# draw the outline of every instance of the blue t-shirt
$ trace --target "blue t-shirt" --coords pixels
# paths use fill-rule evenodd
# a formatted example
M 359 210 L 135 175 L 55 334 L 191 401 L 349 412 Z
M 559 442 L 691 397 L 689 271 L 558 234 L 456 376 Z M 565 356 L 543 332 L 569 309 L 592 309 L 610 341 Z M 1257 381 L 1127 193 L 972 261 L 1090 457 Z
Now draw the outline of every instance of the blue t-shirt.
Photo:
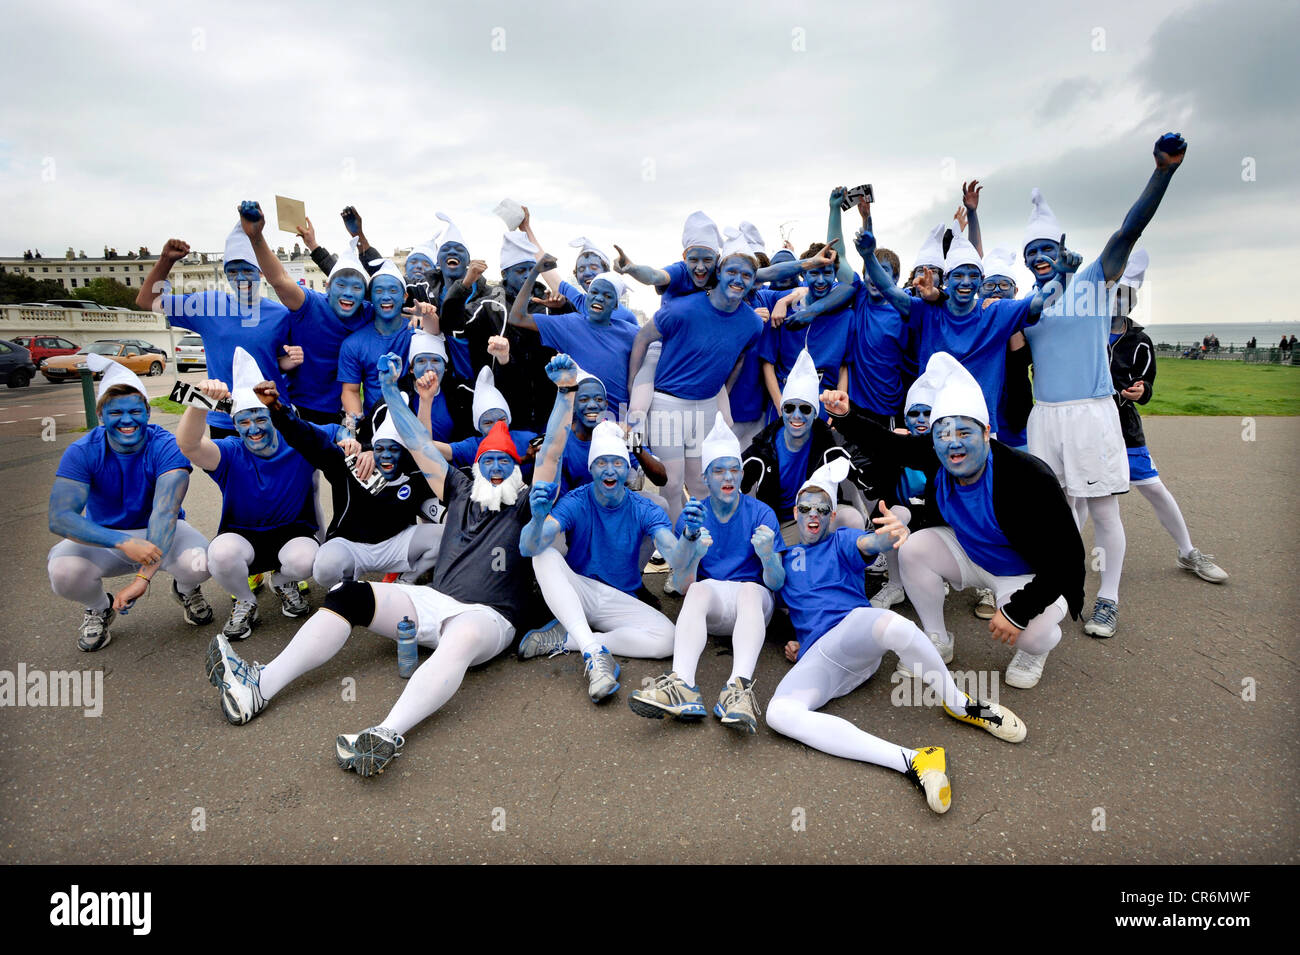
M 1103 269 L 1099 258 L 1078 272 L 1055 303 L 1044 308 L 1038 322 L 1025 328 L 1025 334 L 1032 351 L 1034 367 L 1033 384 L 1034 396 L 1037 401 L 1060 402 L 1110 396 L 1114 391 L 1109 362 L 1108 341 L 1111 323 L 1111 296 L 1106 289 Z
M 466 439 L 450 443 L 452 454 L 452 464 L 456 467 L 463 467 L 474 464 L 479 447 L 484 439 L 482 435 L 475 435 Z M 516 450 L 521 460 L 526 457 L 529 443 L 538 436 L 533 432 L 524 430 L 510 430 L 509 433 L 515 445 Z
M 865 532 L 852 528 L 840 528 L 810 548 L 797 542 L 784 551 L 785 584 L 778 593 L 788 609 L 798 643 L 800 659 L 809 647 L 858 607 L 869 607 L 870 603 L 865 594 L 865 561 L 857 547 L 857 541 Z
M 669 284 L 661 294 L 661 305 L 666 305 L 670 299 L 678 297 L 690 295 L 703 289 L 698 288 L 691 277 L 690 269 L 683 259 L 663 268 L 670 278 Z M 712 276 L 706 288 L 714 284 Z
M 570 490 L 592 482 L 588 461 L 590 450 L 590 439 L 582 439 L 575 433 L 571 433 L 566 442 L 562 458 L 559 479 L 559 494 L 563 494 Z M 630 454 L 630 469 L 635 472 L 640 469 L 639 460 Z
M 159 425 L 147 424 L 144 446 L 133 454 L 118 454 L 108 444 L 105 427 L 99 426 L 70 445 L 62 454 L 55 476 L 88 485 L 89 491 L 84 517 L 103 527 L 124 530 L 146 528 L 152 511 L 157 478 L 166 472 L 179 469 L 190 472 L 191 464 L 180 451 L 173 435 Z M 177 519 L 185 518 L 181 509 Z
M 571 569 L 579 575 L 599 580 L 627 594 L 634 594 L 642 585 L 641 566 L 639 562 L 640 544 L 643 538 L 653 534 L 659 528 L 670 529 L 669 517 L 662 508 L 642 495 L 628 490 L 617 508 L 604 508 L 595 501 L 593 486 L 589 484 L 574 490 L 560 498 L 551 513 L 567 535 L 568 549 L 566 559 Z
M 840 365 L 845 362 L 853 316 L 852 310 L 847 306 L 842 309 L 817 316 L 810 324 L 793 330 L 786 321 L 778 327 L 766 324 L 758 345 L 759 355 L 765 361 L 773 365 L 779 386 L 783 388 L 790 372 L 802 349 L 807 348 L 816 366 L 821 372 L 821 386 L 823 390 L 834 390 L 838 388 Z M 786 318 L 796 318 L 799 312 L 793 311 Z
M 606 325 L 595 325 L 580 315 L 569 314 L 554 316 L 542 314 L 533 314 L 543 344 L 560 352 L 570 355 L 584 371 L 598 378 L 605 386 L 609 408 L 617 415 L 619 407 L 628 404 L 629 396 L 627 386 L 629 363 L 633 342 L 638 334 L 638 326 L 621 321 L 613 321 Z
M 712 506 L 706 499 L 704 526 L 712 538 L 712 543 L 699 562 L 697 579 L 763 583 L 763 566 L 754 550 L 751 540 L 753 534 L 761 524 L 774 530 L 774 552 L 780 553 L 786 550 L 775 514 L 767 505 L 747 495 L 741 495 L 739 508 L 725 524 L 715 514 Z M 679 515 L 675 530 L 680 537 L 685 527 L 685 516 Z
M 291 324 L 288 311 L 282 304 L 263 297 L 249 309 L 242 308 L 234 296 L 213 290 L 199 293 L 161 296 L 161 308 L 172 326 L 192 331 L 202 336 L 208 377 L 220 381 L 233 388 L 233 355 L 236 347 L 241 347 L 251 355 L 265 379 L 275 384 L 280 395 L 291 395 L 290 387 L 278 364 L 284 347 L 291 340 Z M 210 426 L 230 430 L 235 429 L 230 415 L 212 409 L 205 418 Z
M 799 489 L 807 479 L 809 473 L 808 468 L 812 442 L 810 436 L 797 451 L 791 451 L 787 448 L 783 432 L 778 431 L 775 442 L 781 489 L 781 505 L 783 514 L 789 514 L 796 501 Z
M 566 281 L 561 281 L 558 290 L 574 307 L 580 318 L 585 316 L 585 306 L 586 294 L 581 288 Z M 636 315 L 630 310 L 619 304 L 614 310 L 611 316 L 613 321 L 630 323 L 635 328 L 639 327 Z
M 935 496 L 938 508 L 945 521 L 949 524 L 966 553 L 976 565 L 997 576 L 1015 576 L 1033 573 L 1032 569 L 1011 546 L 996 520 L 992 500 L 993 461 L 991 455 L 980 477 L 974 484 L 961 485 L 945 470 L 941 469 L 937 475 Z
M 728 313 L 715 308 L 706 295 L 690 295 L 665 301 L 653 319 L 663 341 L 660 359 L 655 374 L 655 389 L 686 400 L 705 400 L 717 395 L 743 352 L 756 342 L 765 326 L 749 305 L 741 303 L 734 312 Z
M 293 524 L 305 524 L 316 529 L 312 480 L 315 468 L 280 436 L 276 452 L 266 459 L 248 451 L 240 437 L 231 436 L 214 441 L 222 456 L 216 468 L 208 472 L 222 492 L 222 511 L 218 532 L 246 530 L 267 530 Z M 334 426 L 322 427 L 307 423 L 330 439 Z
M 304 300 L 300 308 L 289 313 L 292 343 L 303 347 L 304 363 L 289 373 L 289 396 L 295 406 L 326 413 L 335 413 L 341 410 L 341 386 L 338 379 L 339 356 L 343 342 L 353 333 L 372 321 L 371 306 L 366 301 L 349 322 L 344 323 L 331 308 L 326 294 L 306 288 Z
M 919 366 L 924 368 L 933 354 L 941 351 L 952 354 L 979 383 L 991 417 L 995 414 L 1005 379 L 1005 359 L 1008 340 L 1011 335 L 1025 327 L 1030 300 L 994 300 L 985 308 L 985 301 L 977 301 L 975 308 L 965 316 L 955 316 L 944 306 L 932 305 L 918 298 L 911 303 L 910 319 L 920 330 Z
M 905 353 L 908 337 L 905 321 L 887 300 L 872 302 L 865 285 L 858 288 L 853 307 L 853 316 L 846 360 L 849 365 L 849 380 L 848 393 L 852 405 L 880 415 L 898 414 L 905 397 L 902 374 L 906 363 Z
M 443 392 L 441 388 L 430 406 L 430 431 L 433 439 L 439 441 L 450 442 L 454 434 L 455 423 L 452 417 Z M 419 411 L 420 397 L 417 393 L 412 396 L 411 409 L 418 415 Z
M 912 498 L 925 499 L 927 480 L 925 472 L 905 467 L 901 472 L 897 485 L 896 492 L 900 503 L 906 504 Z
M 383 400 L 377 365 L 379 360 L 385 353 L 392 353 L 402 358 L 402 367 L 399 371 L 399 376 L 406 366 L 406 357 L 414 330 L 405 324 L 397 331 L 388 335 L 381 334 L 372 322 L 346 337 L 341 347 L 338 362 L 337 380 L 342 383 L 361 385 L 363 396 L 363 415 L 369 418 L 375 407 Z

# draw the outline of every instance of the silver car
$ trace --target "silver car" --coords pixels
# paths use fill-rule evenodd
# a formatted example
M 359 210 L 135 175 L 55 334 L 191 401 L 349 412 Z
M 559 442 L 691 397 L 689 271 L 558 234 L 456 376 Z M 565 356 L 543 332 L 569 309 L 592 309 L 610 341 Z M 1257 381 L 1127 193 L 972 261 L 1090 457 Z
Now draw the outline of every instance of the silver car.
M 184 372 L 196 367 L 206 368 L 206 361 L 202 338 L 198 335 L 190 334 L 181 338 L 176 346 L 176 367 L 179 372 Z

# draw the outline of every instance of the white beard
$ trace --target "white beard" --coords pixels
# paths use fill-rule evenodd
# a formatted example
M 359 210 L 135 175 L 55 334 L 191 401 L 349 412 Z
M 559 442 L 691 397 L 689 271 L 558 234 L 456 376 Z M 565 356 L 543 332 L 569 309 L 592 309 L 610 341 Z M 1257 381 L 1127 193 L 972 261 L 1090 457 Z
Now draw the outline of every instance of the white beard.
M 475 467 L 474 472 L 471 500 L 490 511 L 499 511 L 502 505 L 511 506 L 517 501 L 519 494 L 526 486 L 517 468 L 499 485 L 495 485 Z

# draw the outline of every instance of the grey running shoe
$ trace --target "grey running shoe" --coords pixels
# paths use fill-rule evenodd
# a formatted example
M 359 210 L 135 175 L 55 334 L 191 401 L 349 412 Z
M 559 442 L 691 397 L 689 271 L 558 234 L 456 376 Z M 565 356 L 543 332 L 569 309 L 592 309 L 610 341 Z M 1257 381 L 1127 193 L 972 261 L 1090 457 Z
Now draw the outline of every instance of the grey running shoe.
M 526 660 L 545 655 L 549 657 L 568 652 L 565 648 L 567 637 L 567 631 L 557 620 L 553 619 L 542 627 L 529 631 L 521 640 L 517 653 L 518 660 Z
M 1192 571 L 1204 580 L 1215 583 L 1221 583 L 1227 580 L 1229 575 L 1216 564 L 1210 555 L 1205 555 L 1195 548 L 1185 557 L 1180 555 L 1178 559 L 1178 565 L 1182 568 Z
M 214 618 L 213 610 L 206 600 L 200 587 L 196 587 L 191 593 L 185 594 L 180 591 L 177 583 L 173 580 L 171 590 L 173 599 L 182 606 L 185 620 L 192 625 L 205 625 L 211 623 Z
M 888 573 L 888 561 L 884 553 L 877 555 L 874 561 L 867 567 L 866 572 L 872 575 L 882 575 Z
M 261 665 L 255 662 L 247 663 L 232 648 L 223 634 L 218 633 L 210 641 L 206 659 L 206 671 L 209 682 L 220 691 L 220 702 L 223 714 L 227 721 L 234 725 L 242 725 L 248 722 L 265 708 L 267 704 L 260 691 L 260 677 Z
M 928 638 L 938 651 L 944 664 L 949 664 L 953 660 L 955 647 L 955 636 L 950 630 L 942 636 L 936 633 L 927 634 Z M 897 672 L 909 678 L 915 676 L 900 658 L 896 668 Z
M 991 589 L 981 588 L 977 590 L 977 602 L 974 608 L 974 614 L 977 618 L 985 620 L 992 620 L 997 610 L 994 593 Z
M 1046 659 L 1050 653 L 1034 654 L 1021 650 L 1017 650 L 1006 670 L 1005 678 L 1008 685 L 1023 689 L 1033 688 L 1041 679 Z
M 697 721 L 708 715 L 699 688 L 688 685 L 674 672 L 659 676 L 650 688 L 636 690 L 629 696 L 629 708 L 639 716 L 660 720 L 666 715 L 682 721 Z
M 221 632 L 227 639 L 233 641 L 241 641 L 250 636 L 253 627 L 258 621 L 258 606 L 256 601 L 250 601 L 236 600 L 230 618 Z
M 907 597 L 902 584 L 888 579 L 885 584 L 869 599 L 872 606 L 881 609 L 888 609 L 903 602 Z
M 714 708 L 714 715 L 718 717 L 724 726 L 749 734 L 756 734 L 758 717 L 762 714 L 753 691 L 753 680 L 737 676 L 735 681 L 729 683 L 723 688 L 718 702 Z
M 116 611 L 112 607 L 112 595 L 106 594 L 109 600 L 109 606 L 103 610 L 84 609 L 83 622 L 79 630 L 78 649 L 84 652 L 95 652 L 107 646 L 111 640 L 109 625 L 116 615 Z
M 594 654 L 584 652 L 585 669 L 589 682 L 589 695 L 593 703 L 598 702 L 614 694 L 620 687 L 618 679 L 621 669 L 608 650 L 603 646 Z
M 282 604 L 282 614 L 287 617 L 294 618 L 299 618 L 306 615 L 311 611 L 307 600 L 296 584 L 291 582 L 281 586 L 272 586 L 273 590 L 280 599 Z
M 1116 634 L 1118 619 L 1118 603 L 1105 598 L 1097 598 L 1091 618 L 1084 625 L 1084 632 L 1098 638 L 1110 638 Z
M 404 738 L 385 727 L 377 726 L 364 730 L 358 734 L 343 734 L 336 737 L 336 758 L 341 768 L 354 771 L 364 777 L 382 774 L 389 762 L 401 754 Z

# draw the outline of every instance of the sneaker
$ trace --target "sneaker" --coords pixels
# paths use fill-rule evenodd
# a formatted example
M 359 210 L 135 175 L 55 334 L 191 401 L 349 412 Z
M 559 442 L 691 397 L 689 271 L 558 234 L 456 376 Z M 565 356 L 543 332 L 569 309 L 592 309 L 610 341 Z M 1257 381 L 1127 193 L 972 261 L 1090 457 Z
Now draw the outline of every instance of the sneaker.
M 308 580 L 301 580 L 297 582 L 297 586 L 298 590 L 304 594 L 308 593 L 310 588 Z
M 956 720 L 981 728 L 998 738 L 1011 743 L 1023 742 L 1027 735 L 1027 727 L 1014 713 L 1004 706 L 975 699 L 963 693 L 968 701 L 962 713 L 954 712 L 944 703 L 944 710 Z
M 549 657 L 568 652 L 565 648 L 567 637 L 567 631 L 557 620 L 553 619 L 542 627 L 529 631 L 520 642 L 517 654 L 518 660 L 525 660 L 545 655 Z
M 265 573 L 259 573 L 248 576 L 248 583 L 249 589 L 255 593 L 263 585 L 266 575 Z
M 260 678 L 261 664 L 254 662 L 250 664 L 243 660 L 231 647 L 224 634 L 218 633 L 212 638 L 207 651 L 206 666 L 208 681 L 221 691 L 220 702 L 223 714 L 227 721 L 234 725 L 242 725 L 248 722 L 267 706 L 260 692 Z
M 951 806 L 951 785 L 946 773 L 946 763 L 944 750 L 940 747 L 930 746 L 920 750 L 909 761 L 906 777 L 923 790 L 930 808 L 938 814 L 946 813 Z
M 1228 575 L 1214 561 L 1211 555 L 1205 555 L 1195 548 L 1186 556 L 1179 556 L 1177 563 L 1180 567 L 1192 571 L 1204 580 L 1215 583 L 1222 583 L 1228 579 Z
M 672 577 L 670 573 L 665 579 L 665 582 L 663 588 L 663 593 L 666 595 L 680 595 L 681 593 L 672 584 Z
M 648 562 L 644 568 L 642 573 L 663 573 L 668 571 L 669 569 L 666 559 L 656 547 L 650 556 Z
M 754 680 L 738 677 L 723 688 L 718 702 L 714 708 L 714 715 L 719 718 L 724 726 L 749 734 L 756 734 L 758 717 L 762 714 L 752 688 Z
M 869 599 L 872 606 L 881 609 L 887 609 L 902 602 L 907 598 L 902 584 L 888 579 L 885 584 Z
M 1023 689 L 1033 688 L 1041 678 L 1046 659 L 1050 653 L 1034 654 L 1021 650 L 1017 650 L 1006 670 L 1005 680 L 1008 685 Z
M 980 588 L 976 590 L 977 600 L 973 613 L 976 617 L 983 620 L 991 620 L 996 613 L 997 609 L 994 595 L 991 589 Z
M 356 771 L 360 776 L 367 777 L 382 774 L 390 761 L 400 755 L 405 739 L 386 727 L 378 726 L 364 730 L 358 734 L 341 734 L 336 739 L 336 758 L 341 768 Z
M 230 618 L 222 631 L 222 635 L 232 641 L 241 641 L 250 636 L 253 627 L 258 621 L 258 604 L 254 601 L 237 600 L 232 610 Z
M 1097 598 L 1091 618 L 1084 625 L 1084 632 L 1098 638 L 1109 638 L 1114 636 L 1116 632 L 1118 619 L 1118 603 L 1105 598 Z
M 196 587 L 190 594 L 183 594 L 173 579 L 171 590 L 173 599 L 182 606 L 184 617 L 187 623 L 194 625 L 205 625 L 211 623 L 214 618 L 213 610 L 202 594 L 201 587 Z
M 111 640 L 111 634 L 108 628 L 116 613 L 112 606 L 112 594 L 105 594 L 109 601 L 109 606 L 103 610 L 84 609 L 83 622 L 79 630 L 78 649 L 84 652 L 95 652 L 107 646 Z
M 651 688 L 633 691 L 629 699 L 629 708 L 639 716 L 661 720 L 665 715 L 684 721 L 697 721 L 707 715 L 702 696 L 698 688 L 687 684 L 674 672 L 658 677 Z
M 384 575 L 382 582 L 385 583 L 394 583 L 398 582 L 401 575 L 397 572 L 391 572 Z
M 885 575 L 888 571 L 888 562 L 886 557 L 883 553 L 877 555 L 874 561 L 866 569 L 867 573 L 873 575 Z
M 621 671 L 620 667 L 606 648 L 603 646 L 594 654 L 584 652 L 585 670 L 589 683 L 589 695 L 593 704 L 614 694 L 621 687 L 617 679 Z
M 950 631 L 946 631 L 946 640 L 941 638 L 937 633 L 930 633 L 926 635 L 938 651 L 942 661 L 945 665 L 951 663 L 954 655 L 955 641 L 954 634 Z M 904 664 L 900 658 L 896 668 L 897 672 L 908 678 L 915 676 Z
M 282 604 L 282 614 L 287 617 L 298 618 L 305 616 L 310 612 L 310 607 L 306 599 L 295 583 L 291 582 L 281 586 L 272 585 L 272 589 L 280 599 Z

